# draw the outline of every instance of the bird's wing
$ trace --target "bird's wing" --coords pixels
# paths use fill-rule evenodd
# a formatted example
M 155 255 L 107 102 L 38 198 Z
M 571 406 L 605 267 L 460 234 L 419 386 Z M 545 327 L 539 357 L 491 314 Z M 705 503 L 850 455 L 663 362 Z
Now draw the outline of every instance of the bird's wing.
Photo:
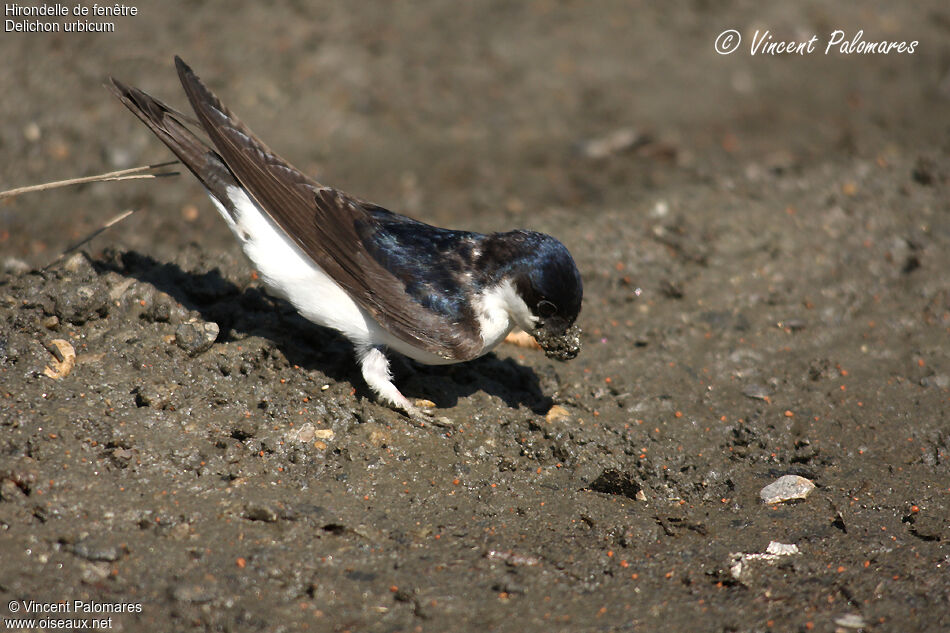
M 342 192 L 322 185 L 307 177 L 268 148 L 220 102 L 183 61 L 176 56 L 176 64 L 181 82 L 200 123 L 229 169 L 258 204 L 291 239 L 386 329 L 400 339 L 449 360 L 466 360 L 477 356 L 484 346 L 473 319 L 458 321 L 451 310 L 440 309 L 438 302 L 427 304 L 406 291 L 412 282 L 413 267 L 404 267 L 399 277 L 380 261 L 380 213 Z M 435 231 L 441 230 L 419 223 L 414 223 Z

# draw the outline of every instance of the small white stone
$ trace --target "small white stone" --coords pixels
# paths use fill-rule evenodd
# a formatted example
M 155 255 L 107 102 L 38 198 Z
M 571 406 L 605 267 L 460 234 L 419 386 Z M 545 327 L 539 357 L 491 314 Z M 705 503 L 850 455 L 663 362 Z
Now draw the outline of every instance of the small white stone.
M 41 130 L 39 126 L 36 122 L 29 122 L 23 129 L 23 134 L 25 139 L 31 142 L 37 142 L 41 137 Z
M 771 541 L 766 549 L 766 553 L 775 556 L 784 556 L 796 554 L 800 552 L 799 548 L 794 544 L 788 544 Z
M 312 423 L 308 422 L 301 426 L 296 435 L 299 442 L 304 443 L 308 443 L 314 440 L 316 434 L 314 426 Z
M 664 218 L 669 215 L 670 208 L 669 203 L 665 200 L 657 200 L 650 212 L 650 217 L 655 219 Z
M 795 475 L 786 475 L 781 477 L 774 482 L 764 487 L 760 492 L 760 498 L 767 504 L 774 504 L 797 499 L 804 499 L 815 489 L 815 485 L 809 479 Z
M 863 617 L 859 614 L 847 614 L 835 619 L 834 623 L 841 627 L 853 629 L 862 629 L 866 627 L 866 623 Z
M 760 561 L 765 563 L 772 564 L 782 557 L 799 554 L 801 550 L 794 544 L 787 544 L 771 540 L 764 553 L 747 553 L 735 552 L 730 554 L 730 572 L 733 578 L 747 585 L 751 581 L 754 567 L 752 563 L 759 564 Z
M 23 260 L 11 256 L 6 258 L 3 262 L 3 271 L 12 274 L 22 274 L 30 271 L 31 269 L 30 265 Z

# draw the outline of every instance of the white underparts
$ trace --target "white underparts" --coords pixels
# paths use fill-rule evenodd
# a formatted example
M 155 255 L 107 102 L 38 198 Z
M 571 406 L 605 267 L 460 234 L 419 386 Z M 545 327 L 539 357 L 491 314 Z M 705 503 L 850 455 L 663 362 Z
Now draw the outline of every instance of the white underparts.
M 484 344 L 484 353 L 492 349 L 502 341 L 515 326 L 530 332 L 536 325 L 538 318 L 532 314 L 527 305 L 518 294 L 510 280 L 506 280 L 500 284 L 492 287 L 483 292 L 476 302 L 476 313 Z
M 379 327 L 343 289 L 299 248 L 241 188 L 228 186 L 227 193 L 235 212 L 233 217 L 220 202 L 211 196 L 221 214 L 241 244 L 244 251 L 259 272 L 265 284 L 277 295 L 288 300 L 305 318 L 320 325 L 338 330 L 357 345 L 374 343 L 372 330 Z

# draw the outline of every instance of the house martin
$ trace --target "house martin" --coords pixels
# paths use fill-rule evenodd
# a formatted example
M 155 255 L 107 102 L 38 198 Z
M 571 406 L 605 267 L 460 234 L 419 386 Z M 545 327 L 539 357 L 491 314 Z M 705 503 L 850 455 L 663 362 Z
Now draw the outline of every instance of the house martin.
M 571 255 L 563 244 L 551 236 L 527 230 L 485 234 L 435 227 L 359 199 L 310 179 L 269 149 L 198 79 L 189 66 L 176 56 L 177 72 L 197 119 L 179 112 L 147 94 L 112 78 L 112 91 L 176 156 L 195 175 L 271 291 L 290 302 L 307 320 L 337 330 L 353 343 L 365 381 L 381 401 L 414 417 L 421 412 L 394 386 L 385 350 L 394 350 L 424 364 L 447 364 L 471 360 L 490 352 L 516 326 L 533 335 L 549 357 L 567 361 L 579 354 L 579 328 L 574 324 L 582 303 L 582 279 Z M 206 134 L 211 144 L 198 137 L 192 127 Z

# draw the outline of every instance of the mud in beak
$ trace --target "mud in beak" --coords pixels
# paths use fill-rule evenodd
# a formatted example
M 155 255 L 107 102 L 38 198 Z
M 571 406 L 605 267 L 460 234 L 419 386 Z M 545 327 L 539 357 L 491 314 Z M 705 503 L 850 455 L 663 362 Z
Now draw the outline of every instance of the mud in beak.
M 573 325 L 562 333 L 558 334 L 554 334 L 542 329 L 535 330 L 532 334 L 544 351 L 547 357 L 561 361 L 567 361 L 576 357 L 581 350 L 580 339 L 581 330 L 577 325 Z

